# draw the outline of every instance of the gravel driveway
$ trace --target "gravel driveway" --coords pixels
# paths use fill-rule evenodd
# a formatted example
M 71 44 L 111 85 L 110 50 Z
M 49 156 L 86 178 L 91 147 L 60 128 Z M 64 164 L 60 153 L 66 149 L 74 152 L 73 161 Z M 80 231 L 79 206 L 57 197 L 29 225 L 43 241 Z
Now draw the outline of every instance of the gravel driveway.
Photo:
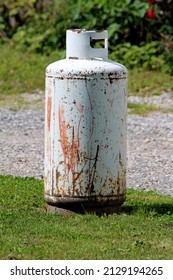
M 135 115 L 128 115 L 128 123 L 127 168 L 127 187 L 144 190 L 156 190 L 163 194 L 173 195 L 173 113 L 154 113 L 146 117 L 142 117 Z M 39 179 L 43 177 L 43 168 L 44 124 L 44 112 L 29 110 L 15 112 L 8 109 L 0 109 L 0 174 L 11 174 L 17 176 L 25 176 L 34 177 Z M 168 106 L 173 100 L 169 100 L 161 96 L 152 100 L 160 106 Z M 141 99 L 130 97 L 130 102 L 140 102 L 151 103 L 151 99 Z

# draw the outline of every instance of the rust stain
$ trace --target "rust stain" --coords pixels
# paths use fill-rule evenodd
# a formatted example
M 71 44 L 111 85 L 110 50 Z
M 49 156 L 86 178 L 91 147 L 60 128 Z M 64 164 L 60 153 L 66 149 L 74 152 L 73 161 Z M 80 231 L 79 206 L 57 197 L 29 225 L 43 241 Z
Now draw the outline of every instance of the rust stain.
M 50 131 L 51 118 L 52 104 L 52 97 L 50 96 L 48 96 L 47 105 L 47 122 L 48 130 Z
M 59 178 L 61 177 L 61 173 L 57 170 L 56 171 L 56 181 L 58 185 Z
M 123 162 L 121 158 L 121 154 L 119 152 L 119 160 L 120 170 L 118 171 L 117 184 L 117 195 L 118 195 L 123 191 L 124 191 L 126 183 L 126 170 L 123 164 Z
M 89 161 L 88 179 L 88 182 L 86 190 L 90 195 L 94 193 L 95 192 L 94 189 L 94 183 L 96 171 L 98 158 L 99 154 L 99 147 L 100 149 L 99 145 L 97 145 L 96 152 L 96 154 L 94 158 L 87 158 Z M 94 161 L 92 168 L 91 166 L 91 161 Z
M 117 185 L 117 195 L 121 194 L 120 193 L 122 183 L 121 180 L 120 172 L 118 171 Z
M 80 104 L 78 105 L 75 99 L 73 102 L 73 103 L 78 111 L 81 113 L 83 113 L 83 106 Z
M 74 193 L 75 183 L 76 181 L 79 176 L 77 168 L 79 160 L 80 160 L 79 156 L 80 140 L 79 130 L 82 116 L 80 117 L 78 127 L 77 134 L 75 135 L 74 125 L 73 127 L 69 126 L 66 122 L 64 115 L 64 107 L 59 105 L 58 114 L 59 118 L 59 122 L 60 134 L 61 142 L 64 158 L 64 163 L 65 173 L 67 176 L 71 170 L 72 176 L 73 187 L 73 191 Z M 67 129 L 71 129 L 70 128 L 72 129 L 72 137 L 70 140 L 67 133 Z
M 117 195 L 119 195 L 125 190 L 126 182 L 126 174 L 125 170 L 121 170 L 121 172 L 122 173 L 118 172 L 117 185 Z
M 78 173 L 76 172 L 75 171 L 75 166 L 77 165 L 78 159 L 78 150 L 80 146 L 80 141 L 78 136 L 77 134 L 77 138 L 76 136 L 75 138 L 74 127 L 72 127 L 72 137 L 71 146 L 69 150 L 68 148 L 68 160 L 69 158 L 68 167 L 68 171 L 72 170 L 72 180 L 74 184 L 75 180 L 75 173 Z
M 66 172 L 67 156 L 68 155 L 67 148 L 67 140 L 66 129 L 66 125 L 64 115 L 64 108 L 59 106 L 58 114 L 59 120 L 60 135 L 62 148 L 64 156 L 65 174 Z
M 53 186 L 53 181 L 51 169 L 52 159 L 52 155 L 51 138 L 50 131 L 51 123 L 52 105 L 52 94 L 50 86 L 47 90 L 47 109 L 46 107 L 47 113 L 46 111 L 47 115 L 46 123 L 47 121 L 46 130 L 46 136 L 45 140 L 46 156 L 45 154 L 46 162 L 46 166 L 47 174 L 45 174 L 45 185 L 48 186 Z M 50 191 L 50 196 L 52 193 L 52 188 L 50 188 L 49 193 Z

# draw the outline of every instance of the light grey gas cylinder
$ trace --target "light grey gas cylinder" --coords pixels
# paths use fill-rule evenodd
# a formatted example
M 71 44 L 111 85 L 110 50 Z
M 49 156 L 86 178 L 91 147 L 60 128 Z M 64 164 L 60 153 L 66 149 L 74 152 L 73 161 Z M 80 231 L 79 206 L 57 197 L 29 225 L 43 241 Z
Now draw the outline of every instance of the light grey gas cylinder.
M 112 212 L 116 212 L 122 204 L 125 198 L 126 180 L 126 127 L 127 105 L 127 69 L 122 65 L 114 61 L 108 60 L 108 35 L 107 31 L 93 31 L 76 29 L 74 30 L 67 30 L 66 37 L 66 59 L 55 62 L 49 65 L 46 70 L 46 94 L 45 117 L 45 199 L 48 204 L 61 208 L 79 211 Z M 90 44 L 91 40 L 103 40 L 104 44 L 104 48 L 92 48 Z

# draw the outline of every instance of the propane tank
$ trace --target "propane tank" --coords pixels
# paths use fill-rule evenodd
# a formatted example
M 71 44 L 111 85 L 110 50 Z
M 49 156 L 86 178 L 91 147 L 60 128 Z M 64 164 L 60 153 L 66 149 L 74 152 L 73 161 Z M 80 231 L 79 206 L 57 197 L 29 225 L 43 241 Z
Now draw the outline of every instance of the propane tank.
M 98 213 L 108 212 L 116 212 L 125 200 L 126 178 L 126 127 L 127 105 L 127 69 L 122 65 L 114 61 L 108 60 L 108 35 L 107 31 L 93 31 L 76 29 L 66 31 L 66 59 L 55 62 L 49 65 L 46 70 L 46 94 L 45 117 L 45 201 L 50 205 L 79 212 L 87 212 L 94 211 Z M 104 44 L 104 48 L 91 48 L 91 40 L 103 40 Z

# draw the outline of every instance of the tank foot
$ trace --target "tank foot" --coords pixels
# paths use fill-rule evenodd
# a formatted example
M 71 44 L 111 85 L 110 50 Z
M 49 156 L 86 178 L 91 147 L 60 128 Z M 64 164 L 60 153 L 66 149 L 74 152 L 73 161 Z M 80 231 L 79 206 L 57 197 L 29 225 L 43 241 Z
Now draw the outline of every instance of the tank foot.
M 73 216 L 76 214 L 81 214 L 94 213 L 99 216 L 105 215 L 109 215 L 115 213 L 120 213 L 122 209 L 122 206 L 112 206 L 96 208 L 84 209 L 81 208 L 77 210 L 76 209 L 72 210 L 67 209 L 58 207 L 57 206 L 49 205 L 47 207 L 47 212 L 56 213 L 60 214 L 66 217 Z
M 69 209 L 60 208 L 55 206 L 49 205 L 47 207 L 47 212 L 56 213 L 60 214 L 66 217 L 72 216 L 76 214 L 76 212 L 68 210 Z

